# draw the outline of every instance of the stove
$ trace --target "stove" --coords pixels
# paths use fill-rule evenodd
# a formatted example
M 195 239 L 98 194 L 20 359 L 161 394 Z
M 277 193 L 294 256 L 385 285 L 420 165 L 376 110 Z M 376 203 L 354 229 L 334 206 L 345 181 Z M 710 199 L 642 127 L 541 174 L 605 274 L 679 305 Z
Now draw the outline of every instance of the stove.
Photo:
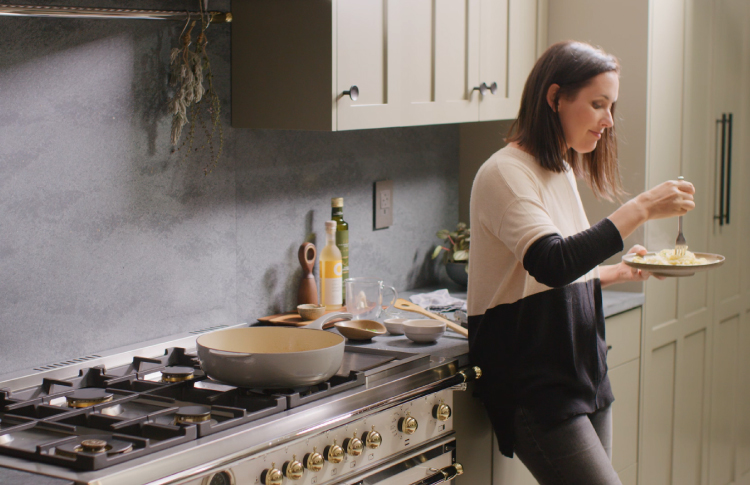
M 195 349 L 195 339 L 202 333 L 234 327 L 216 327 L 133 348 L 118 349 L 110 353 L 47 366 L 0 378 L 0 478 L 3 466 L 70 480 L 76 483 L 118 484 L 175 483 L 212 485 L 253 483 L 271 485 L 340 483 L 352 476 L 395 465 L 394 458 L 426 461 L 418 454 L 438 449 L 444 466 L 454 466 L 455 448 L 449 439 L 452 432 L 452 386 L 459 382 L 454 368 L 439 365 L 428 355 L 347 346 L 341 368 L 331 379 L 311 387 L 272 390 L 239 388 L 212 379 L 202 371 Z M 445 381 L 439 389 L 433 387 L 436 381 Z

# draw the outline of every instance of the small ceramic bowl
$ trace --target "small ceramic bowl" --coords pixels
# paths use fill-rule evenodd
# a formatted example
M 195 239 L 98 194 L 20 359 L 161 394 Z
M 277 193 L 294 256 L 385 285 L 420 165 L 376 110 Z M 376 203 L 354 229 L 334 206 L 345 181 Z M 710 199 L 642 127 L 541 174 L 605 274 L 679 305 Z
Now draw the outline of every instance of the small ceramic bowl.
M 440 338 L 444 333 L 446 329 L 446 324 L 437 320 L 429 319 L 416 319 L 403 322 L 403 327 L 406 337 L 415 342 L 425 343 L 428 342 L 433 342 Z
M 352 320 L 336 322 L 334 325 L 337 330 L 345 337 L 351 340 L 369 340 L 376 336 L 383 335 L 386 333 L 386 327 L 382 324 L 376 321 L 362 319 L 364 320 Z
M 404 335 L 403 323 L 408 319 L 404 318 L 390 318 L 384 320 L 384 324 L 389 333 L 393 335 Z
M 302 304 L 297 306 L 298 313 L 303 320 L 314 320 L 324 315 L 325 311 L 325 305 L 309 304 Z

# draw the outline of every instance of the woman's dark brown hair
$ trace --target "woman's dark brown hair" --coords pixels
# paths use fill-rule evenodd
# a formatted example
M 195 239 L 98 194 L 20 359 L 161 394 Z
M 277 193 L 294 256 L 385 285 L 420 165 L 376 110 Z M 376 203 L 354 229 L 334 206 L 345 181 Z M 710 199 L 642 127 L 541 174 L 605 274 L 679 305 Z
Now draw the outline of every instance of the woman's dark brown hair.
M 517 143 L 534 156 L 543 167 L 554 172 L 564 172 L 566 161 L 577 176 L 583 177 L 597 196 L 610 200 L 623 194 L 617 159 L 617 142 L 614 126 L 605 129 L 599 142 L 591 153 L 580 154 L 567 146 L 558 113 L 550 107 L 547 101 L 547 93 L 552 83 L 560 86 L 556 100 L 563 96 L 570 101 L 599 74 L 613 71 L 619 74 L 620 66 L 616 58 L 588 44 L 574 41 L 558 42 L 548 48 L 537 61 L 524 86 L 518 117 L 511 127 L 506 141 Z M 614 119 L 615 104 L 610 108 Z

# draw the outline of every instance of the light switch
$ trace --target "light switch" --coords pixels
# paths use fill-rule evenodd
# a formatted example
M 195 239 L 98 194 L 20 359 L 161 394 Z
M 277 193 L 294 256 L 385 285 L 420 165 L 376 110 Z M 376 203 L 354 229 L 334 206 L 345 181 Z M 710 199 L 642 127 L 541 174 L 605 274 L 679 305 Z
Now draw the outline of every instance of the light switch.
M 389 227 L 393 224 L 393 183 L 391 180 L 375 181 L 374 196 L 374 229 L 381 229 Z

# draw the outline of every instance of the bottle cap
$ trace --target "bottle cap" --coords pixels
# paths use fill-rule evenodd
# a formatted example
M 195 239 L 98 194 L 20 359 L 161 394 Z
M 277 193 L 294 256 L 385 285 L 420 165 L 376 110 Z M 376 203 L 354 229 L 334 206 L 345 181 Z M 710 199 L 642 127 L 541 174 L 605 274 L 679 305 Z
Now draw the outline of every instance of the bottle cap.
M 335 221 L 326 221 L 325 224 L 326 232 L 335 232 L 337 227 L 337 222 Z
M 341 197 L 337 198 L 332 198 L 331 202 L 331 206 L 335 208 L 342 207 L 343 207 L 343 198 Z

